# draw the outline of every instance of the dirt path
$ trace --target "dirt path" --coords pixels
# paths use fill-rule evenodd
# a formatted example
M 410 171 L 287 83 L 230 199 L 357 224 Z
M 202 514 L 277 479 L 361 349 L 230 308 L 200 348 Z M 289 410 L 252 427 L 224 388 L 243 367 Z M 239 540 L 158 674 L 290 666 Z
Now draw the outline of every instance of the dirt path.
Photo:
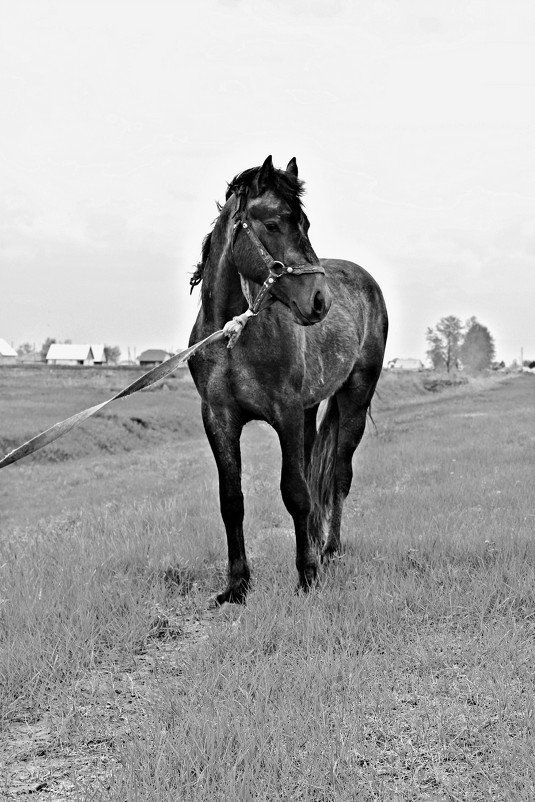
M 75 689 L 76 707 L 62 728 L 52 709 L 48 715 L 33 723 L 16 722 L 9 725 L 0 738 L 0 764 L 4 778 L 0 787 L 0 799 L 23 799 L 27 797 L 40 802 L 57 802 L 61 800 L 105 798 L 111 777 L 119 765 L 118 750 L 126 745 L 150 710 L 161 689 L 162 682 L 169 684 L 180 671 L 188 652 L 209 636 L 211 627 L 221 621 L 235 620 L 241 614 L 242 608 L 227 605 L 222 609 L 198 609 L 185 615 L 177 611 L 167 611 L 156 618 L 145 642 L 136 653 L 120 662 L 106 661 L 79 681 Z

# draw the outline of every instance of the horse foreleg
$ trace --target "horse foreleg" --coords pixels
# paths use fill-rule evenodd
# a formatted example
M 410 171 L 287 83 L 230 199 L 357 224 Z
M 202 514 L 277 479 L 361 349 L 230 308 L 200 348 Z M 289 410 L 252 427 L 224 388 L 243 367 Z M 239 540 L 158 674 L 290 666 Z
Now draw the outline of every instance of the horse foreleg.
M 285 505 L 293 520 L 296 539 L 296 565 L 299 577 L 299 587 L 306 591 L 313 585 L 317 577 L 318 562 L 317 557 L 317 550 L 309 537 L 308 526 L 308 520 L 311 508 L 311 499 L 305 476 L 305 461 L 304 420 L 298 421 L 293 418 L 276 427 L 280 442 L 282 458 L 281 480 L 280 484 L 282 497 Z
M 226 532 L 228 551 L 228 583 L 226 589 L 215 598 L 219 606 L 225 602 L 244 603 L 249 585 L 250 573 L 246 557 L 243 530 L 244 504 L 241 482 L 241 464 L 240 439 L 242 424 L 238 414 L 227 408 L 219 407 L 215 410 L 206 403 L 202 410 L 205 429 L 217 466 L 219 478 L 220 509 Z

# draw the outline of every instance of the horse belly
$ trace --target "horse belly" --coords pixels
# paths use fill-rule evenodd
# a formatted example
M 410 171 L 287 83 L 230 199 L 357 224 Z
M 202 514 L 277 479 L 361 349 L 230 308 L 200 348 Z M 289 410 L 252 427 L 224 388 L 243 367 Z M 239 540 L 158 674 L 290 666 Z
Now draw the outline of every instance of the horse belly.
M 349 376 L 354 364 L 354 358 L 350 360 L 346 354 L 333 354 L 328 359 L 324 357 L 315 360 L 311 365 L 307 366 L 306 378 L 303 387 L 303 404 L 305 408 L 313 406 L 331 396 L 342 386 Z

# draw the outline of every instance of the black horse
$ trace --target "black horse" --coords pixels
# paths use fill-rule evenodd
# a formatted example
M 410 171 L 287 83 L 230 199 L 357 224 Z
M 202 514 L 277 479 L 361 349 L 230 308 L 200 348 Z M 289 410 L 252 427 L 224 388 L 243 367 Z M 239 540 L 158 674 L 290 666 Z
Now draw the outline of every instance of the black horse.
M 281 495 L 295 525 L 297 566 L 300 587 L 307 591 L 316 579 L 320 548 L 324 560 L 339 550 L 342 507 L 352 482 L 352 456 L 363 435 L 367 413 L 382 367 L 388 325 L 386 309 L 380 287 L 364 269 L 349 261 L 317 258 L 308 238 L 309 223 L 300 201 L 303 189 L 294 158 L 284 171 L 273 168 L 271 156 L 260 166 L 242 172 L 232 180 L 214 227 L 203 243 L 202 258 L 191 280 L 192 287 L 202 281 L 202 304 L 189 341 L 193 344 L 226 325 L 230 343 L 219 342 L 195 354 L 188 364 L 202 400 L 203 423 L 218 467 L 221 512 L 227 534 L 229 567 L 228 587 L 217 596 L 217 603 L 245 601 L 250 577 L 243 536 L 244 501 L 241 486 L 240 434 L 244 425 L 255 418 L 269 423 L 278 434 L 282 454 Z M 327 401 L 319 414 L 320 402 Z

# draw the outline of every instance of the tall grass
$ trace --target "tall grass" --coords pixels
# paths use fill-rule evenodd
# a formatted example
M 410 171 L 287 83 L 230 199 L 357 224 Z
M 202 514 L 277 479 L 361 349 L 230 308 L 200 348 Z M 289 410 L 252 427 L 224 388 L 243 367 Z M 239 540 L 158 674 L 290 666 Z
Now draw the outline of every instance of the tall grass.
M 451 547 L 429 542 L 421 554 L 408 551 L 404 542 L 382 551 L 368 537 L 360 547 L 348 549 L 342 560 L 325 574 L 321 588 L 306 597 L 292 595 L 280 561 L 262 572 L 248 606 L 234 621 L 214 623 L 209 639 L 160 678 L 158 700 L 148 713 L 141 731 L 118 748 L 123 764 L 110 799 L 254 799 L 331 800 L 414 798 L 528 799 L 533 788 L 533 629 L 535 563 L 533 549 L 512 540 L 495 548 L 468 543 Z M 291 548 L 281 548 L 288 563 Z
M 535 641 L 535 553 L 532 496 L 533 451 L 529 438 L 531 385 L 519 379 L 490 391 L 486 386 L 438 397 L 379 402 L 377 432 L 369 430 L 356 458 L 354 487 L 346 505 L 343 555 L 323 571 L 319 586 L 306 596 L 295 594 L 294 544 L 278 491 L 278 458 L 274 442 L 259 431 L 246 442 L 247 544 L 252 555 L 253 585 L 246 608 L 226 608 L 203 622 L 209 636 L 187 646 L 177 631 L 173 658 L 155 660 L 159 648 L 153 645 L 153 674 L 127 673 L 138 694 L 137 709 L 117 733 L 111 749 L 118 763 L 111 780 L 78 784 L 78 798 L 85 800 L 443 800 L 525 800 L 535 797 L 533 717 Z M 26 538 L 1 548 L 3 716 L 36 718 L 49 708 L 70 716 L 80 703 L 79 680 L 97 666 L 121 666 L 120 654 L 134 662 L 147 645 L 154 619 L 182 620 L 193 611 L 201 619 L 208 596 L 224 582 L 224 546 L 213 484 L 183 486 L 181 501 L 130 500 L 28 531 Z
M 214 547 L 214 528 L 206 525 L 214 513 L 206 507 L 201 498 L 193 513 L 185 505 L 172 500 L 156 504 L 147 501 L 123 507 L 111 505 L 102 512 L 91 510 L 38 526 L 38 530 L 1 545 L 0 670 L 0 713 L 3 720 L 23 713 L 32 720 L 48 708 L 50 694 L 61 696 L 69 709 L 68 690 L 83 672 L 115 653 L 135 651 L 146 638 L 156 611 L 165 602 L 170 585 L 185 583 L 189 589 L 195 581 L 204 588 L 211 582 L 210 568 L 222 556 Z

